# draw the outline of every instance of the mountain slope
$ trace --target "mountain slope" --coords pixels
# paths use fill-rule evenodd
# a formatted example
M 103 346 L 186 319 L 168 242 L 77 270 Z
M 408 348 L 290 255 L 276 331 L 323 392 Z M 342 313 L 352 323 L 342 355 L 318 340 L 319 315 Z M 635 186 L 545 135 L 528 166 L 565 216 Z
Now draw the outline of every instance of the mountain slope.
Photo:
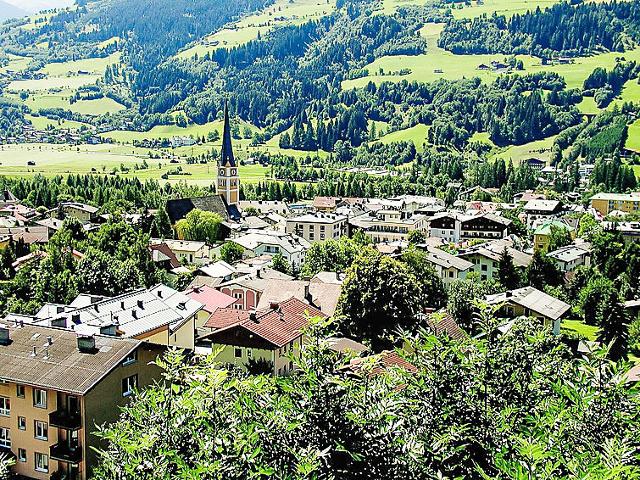
M 3 0 L 0 0 L 0 22 L 11 18 L 15 18 L 24 16 L 29 13 Z

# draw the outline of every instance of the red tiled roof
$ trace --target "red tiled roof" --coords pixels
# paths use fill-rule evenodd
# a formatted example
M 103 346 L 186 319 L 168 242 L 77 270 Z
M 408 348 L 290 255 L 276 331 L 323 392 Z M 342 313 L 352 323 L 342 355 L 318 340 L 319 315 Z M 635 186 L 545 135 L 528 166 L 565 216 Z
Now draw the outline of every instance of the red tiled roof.
M 230 308 L 223 308 L 216 310 L 205 324 L 205 327 L 216 329 L 208 338 L 213 338 L 217 332 L 231 328 L 240 327 L 247 330 L 279 348 L 299 337 L 302 329 L 307 326 L 309 317 L 327 317 L 322 312 L 296 298 L 291 299 L 273 305 L 269 308 L 255 312 L 255 317 L 252 318 L 252 312 L 235 310 Z
M 445 313 L 443 317 L 439 318 L 439 314 L 431 315 L 427 318 L 427 323 L 437 336 L 445 332 L 450 339 L 457 340 L 467 337 L 465 331 L 459 326 L 455 320 L 449 313 Z
M 202 286 L 197 286 L 184 291 L 183 293 L 192 299 L 197 301 L 205 305 L 205 311 L 212 313 L 219 309 L 223 309 L 228 307 L 235 303 L 236 299 L 211 287 L 211 286 L 204 285 Z
M 149 245 L 149 249 L 152 251 L 156 250 L 162 253 L 169 258 L 170 266 L 174 269 L 180 267 L 181 265 L 175 254 L 167 244 L 163 242 L 164 243 L 152 244 Z
M 378 375 L 391 368 L 400 368 L 410 373 L 417 373 L 417 367 L 407 361 L 394 351 L 384 351 L 379 354 L 367 357 L 359 357 L 352 360 L 346 368 L 356 373 L 361 370 L 363 364 L 373 358 L 375 359 L 375 364 L 371 370 L 370 375 Z
M 313 205 L 316 208 L 336 208 L 337 203 L 341 201 L 341 197 L 326 197 L 318 196 L 320 197 L 315 197 Z

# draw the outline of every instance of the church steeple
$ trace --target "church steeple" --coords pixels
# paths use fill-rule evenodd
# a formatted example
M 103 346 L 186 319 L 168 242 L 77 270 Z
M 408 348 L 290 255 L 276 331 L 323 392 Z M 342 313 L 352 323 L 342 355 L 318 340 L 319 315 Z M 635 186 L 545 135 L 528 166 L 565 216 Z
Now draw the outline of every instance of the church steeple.
M 218 172 L 217 189 L 218 193 L 222 195 L 228 205 L 239 203 L 239 193 L 240 181 L 238 169 L 233 153 L 231 137 L 231 132 L 227 102 L 225 102 L 224 115 L 224 122 L 222 144 L 222 148 L 218 166 Z
M 225 166 L 236 167 L 235 159 L 233 153 L 231 138 L 231 131 L 229 119 L 228 109 L 228 105 L 225 100 L 224 115 L 224 122 L 222 144 L 222 148 L 220 160 L 220 165 Z

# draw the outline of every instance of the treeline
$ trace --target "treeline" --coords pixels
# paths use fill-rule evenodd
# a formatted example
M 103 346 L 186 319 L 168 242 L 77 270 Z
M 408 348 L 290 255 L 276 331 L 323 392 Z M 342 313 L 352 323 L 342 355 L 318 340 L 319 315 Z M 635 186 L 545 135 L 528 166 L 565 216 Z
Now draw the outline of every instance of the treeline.
M 204 190 L 181 183 L 172 185 L 168 183 L 161 184 L 155 180 L 147 180 L 143 182 L 136 178 L 126 178 L 115 175 L 111 176 L 97 175 L 75 175 L 48 177 L 37 175 L 32 177 L 24 177 L 16 178 L 0 176 L 0 191 L 9 190 L 18 198 L 34 208 L 39 207 L 53 208 L 63 201 L 75 201 L 93 204 L 107 210 L 111 208 L 154 209 L 159 208 L 167 198 L 172 198 L 205 193 Z
M 549 58 L 559 55 L 578 56 L 589 54 L 601 49 L 623 52 L 639 38 L 637 26 L 640 19 L 640 0 L 631 1 L 593 2 L 585 2 L 575 6 L 573 2 L 562 2 L 542 11 L 539 7 L 524 14 L 516 14 L 509 18 L 495 14 L 490 17 L 485 15 L 471 20 L 450 20 L 438 41 L 441 47 L 458 54 L 483 54 L 487 53 L 526 54 Z
M 626 192 L 630 190 L 635 190 L 638 186 L 638 182 L 632 166 L 623 164 L 619 156 L 617 155 L 610 159 L 601 159 L 596 162 L 591 178 L 592 184 L 608 192 Z
M 592 96 L 598 108 L 606 108 L 616 96 L 620 94 L 625 83 L 632 79 L 637 79 L 640 70 L 635 61 L 627 62 L 617 62 L 611 72 L 602 67 L 598 67 L 585 79 L 583 87 L 583 96 Z

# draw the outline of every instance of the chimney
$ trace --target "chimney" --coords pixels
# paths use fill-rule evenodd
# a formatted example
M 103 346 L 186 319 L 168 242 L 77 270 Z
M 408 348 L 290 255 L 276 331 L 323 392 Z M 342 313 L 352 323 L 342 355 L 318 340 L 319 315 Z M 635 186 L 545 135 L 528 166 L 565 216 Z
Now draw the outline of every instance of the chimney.
M 279 306 L 280 305 L 276 302 L 270 302 L 270 309 L 276 311 L 274 310 L 278 310 Z
M 0 345 L 6 346 L 10 344 L 11 343 L 10 336 L 10 332 L 8 327 L 4 325 L 0 325 Z
M 91 353 L 95 352 L 96 348 L 95 339 L 93 336 L 80 336 L 80 334 L 77 338 L 77 344 L 78 350 L 82 353 Z
M 45 353 L 43 359 L 48 360 L 49 358 L 49 346 L 47 346 L 49 345 L 45 346 Z
M 97 312 L 99 312 L 99 309 L 98 304 L 94 304 L 94 310 Z
M 511 298 L 513 295 L 512 291 L 507 291 L 506 294 L 506 298 Z
M 256 273 L 256 277 L 259 279 L 262 278 L 261 275 L 261 271 L 259 268 Z
M 31 358 L 32 357 L 36 357 L 37 355 L 37 349 L 35 345 L 32 348 Z
M 304 290 L 304 299 L 310 304 L 314 303 L 313 302 L 313 298 L 310 292 L 310 288 L 309 284 L 306 284 Z
M 72 314 L 72 322 L 75 324 L 79 324 L 80 322 L 80 315 L 79 313 L 76 313 Z
M 141 299 L 137 301 L 137 304 L 140 309 L 144 309 L 144 304 L 143 299 L 142 301 Z
M 159 289 L 157 292 L 157 294 L 158 298 L 162 298 L 163 296 L 162 291 Z
M 121 310 L 125 310 L 125 303 L 126 302 L 122 301 L 120 303 Z
M 257 322 L 257 315 L 255 311 L 251 311 L 249 315 L 249 319 L 254 322 Z
M 135 308 L 133 308 L 131 313 L 133 318 L 136 319 L 138 318 L 137 312 Z
M 45 344 L 49 345 L 49 346 L 53 344 L 53 340 L 52 336 L 48 336 L 47 339 L 47 343 Z

